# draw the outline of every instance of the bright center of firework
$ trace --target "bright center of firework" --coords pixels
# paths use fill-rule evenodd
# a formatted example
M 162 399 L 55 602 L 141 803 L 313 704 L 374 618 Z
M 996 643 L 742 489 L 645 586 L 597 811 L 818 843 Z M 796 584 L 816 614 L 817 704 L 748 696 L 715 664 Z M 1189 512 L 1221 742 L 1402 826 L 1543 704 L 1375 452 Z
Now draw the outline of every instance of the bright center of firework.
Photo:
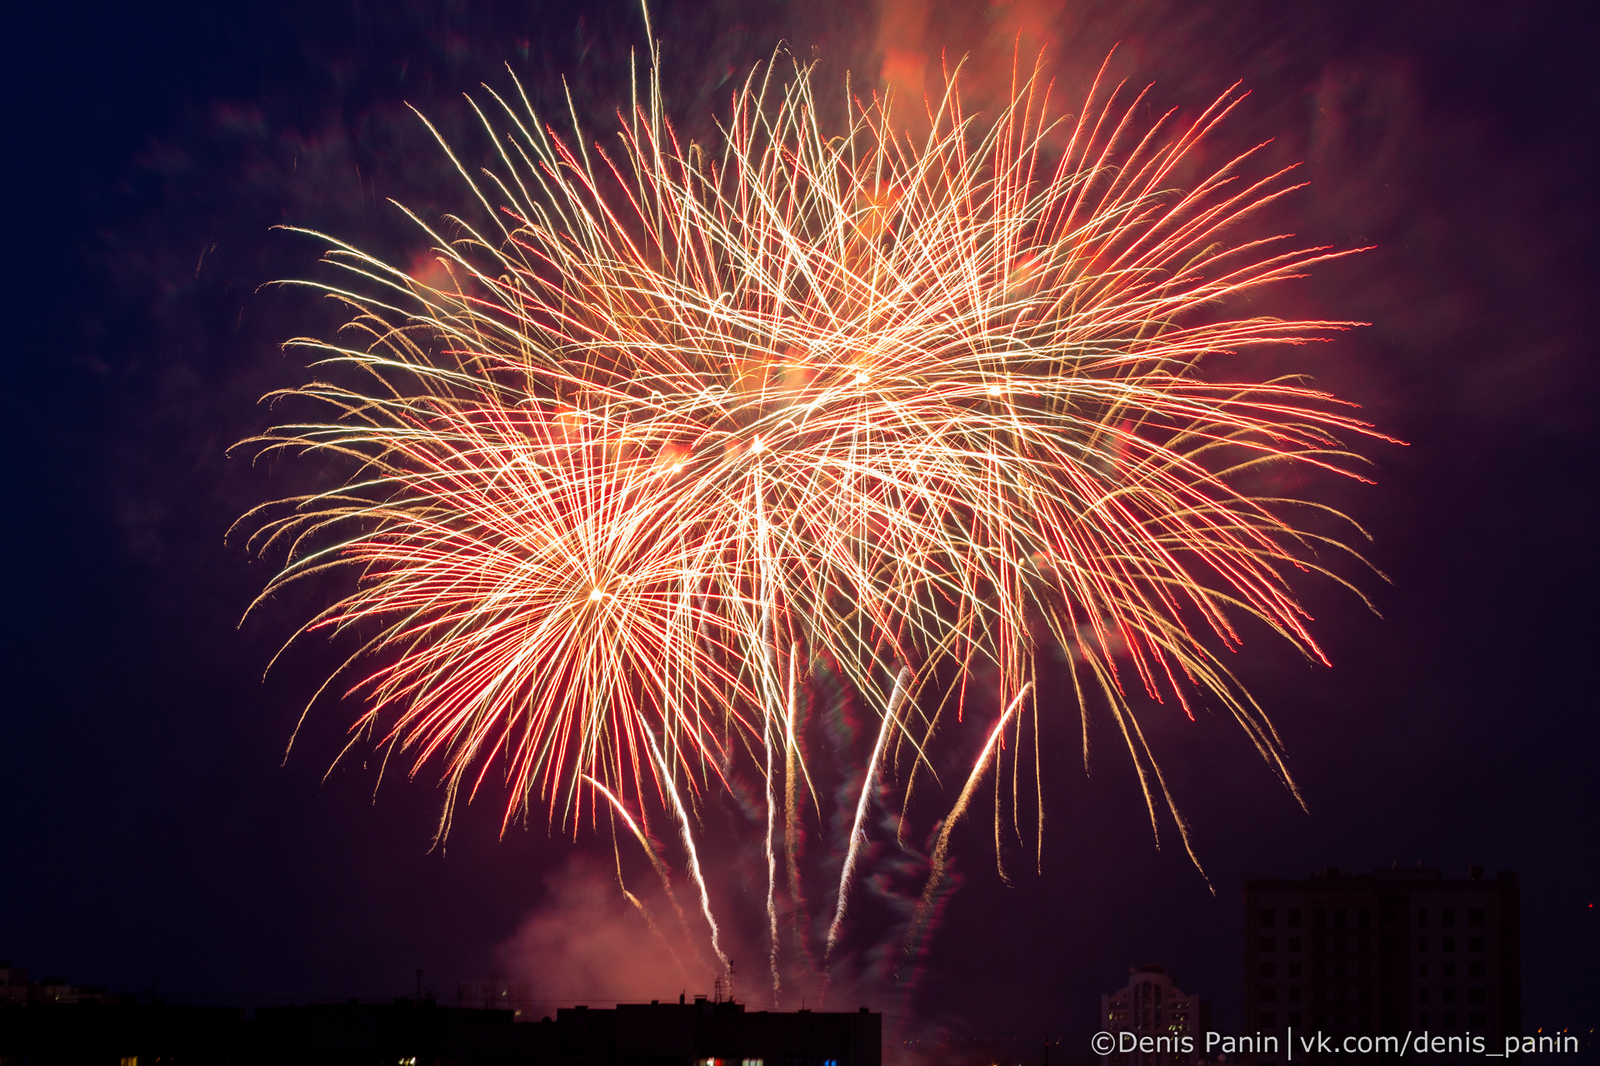
M 864 372 L 858 372 L 855 376 L 855 382 L 859 385 L 864 385 L 868 379 L 868 375 Z
M 758 435 L 754 439 L 751 445 L 751 453 L 761 453 L 764 449 L 764 443 Z
M 603 597 L 603 591 L 597 588 L 591 591 L 589 595 L 589 600 L 592 602 L 599 602 Z
M 1001 386 L 997 385 L 990 385 L 988 388 L 989 395 L 996 397 L 1000 396 L 1002 391 Z

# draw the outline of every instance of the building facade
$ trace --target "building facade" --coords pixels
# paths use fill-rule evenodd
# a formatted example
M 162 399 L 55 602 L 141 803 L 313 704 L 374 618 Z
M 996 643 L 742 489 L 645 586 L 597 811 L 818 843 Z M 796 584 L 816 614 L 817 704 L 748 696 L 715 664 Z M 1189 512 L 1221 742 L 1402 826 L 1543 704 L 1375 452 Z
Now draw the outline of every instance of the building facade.
M 1481 867 L 1472 867 L 1464 879 L 1446 879 L 1440 869 L 1388 869 L 1360 875 L 1330 867 L 1304 880 L 1248 878 L 1244 887 L 1245 1025 L 1265 1032 L 1321 1032 L 1338 1041 L 1346 1034 L 1397 1035 L 1426 1033 L 1447 1037 L 1482 1037 L 1489 1047 L 1501 1047 L 1504 1035 L 1520 1033 L 1520 894 L 1517 874 L 1507 871 L 1485 880 Z M 1254 1060 L 1263 1064 L 1284 1058 L 1264 1053 Z
M 1121 990 L 1101 997 L 1100 1029 L 1115 1037 L 1114 1052 L 1100 1057 L 1102 1066 L 1195 1066 L 1201 1049 L 1202 1010 L 1199 996 L 1187 994 L 1175 985 L 1163 966 L 1151 964 L 1130 969 L 1129 984 Z

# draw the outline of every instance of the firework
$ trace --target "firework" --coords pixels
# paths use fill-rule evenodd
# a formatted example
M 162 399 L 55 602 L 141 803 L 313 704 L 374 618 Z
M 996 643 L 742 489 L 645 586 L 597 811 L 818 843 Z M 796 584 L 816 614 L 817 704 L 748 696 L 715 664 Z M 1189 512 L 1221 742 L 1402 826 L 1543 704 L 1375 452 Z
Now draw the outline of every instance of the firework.
M 316 286 L 351 309 L 340 337 L 299 339 L 322 376 L 273 400 L 322 410 L 253 441 L 261 453 L 307 453 L 345 471 L 338 486 L 253 511 L 258 547 L 288 556 L 263 596 L 329 570 L 353 574 L 348 591 L 302 630 L 361 635 L 338 681 L 366 707 L 352 731 L 420 767 L 439 759 L 447 785 L 441 829 L 498 767 L 508 785 L 507 821 L 534 808 L 573 827 L 600 802 L 665 870 L 640 820 L 660 809 L 677 824 L 719 961 L 727 966 L 693 843 L 694 798 L 740 772 L 763 779 L 772 986 L 780 987 L 778 833 L 796 906 L 798 810 L 811 796 L 796 689 L 819 662 L 844 678 L 877 716 L 823 958 L 839 939 L 874 782 L 895 765 L 908 803 L 941 724 L 968 714 L 978 673 L 994 679 L 980 706 L 1002 708 L 942 829 L 910 942 L 919 938 L 943 875 L 950 833 L 989 766 L 1029 750 L 1042 806 L 1038 715 L 1035 656 L 1052 645 L 1068 659 L 1078 718 L 1105 706 L 1137 765 L 1153 824 L 1171 800 L 1135 711 L 1134 692 L 1188 711 L 1198 698 L 1225 707 L 1291 789 L 1275 732 L 1218 657 L 1241 641 L 1237 619 L 1253 616 L 1311 658 L 1322 658 L 1287 579 L 1340 542 L 1302 527 L 1294 501 L 1257 498 L 1245 486 L 1253 469 L 1286 461 L 1350 474 L 1343 438 L 1378 435 L 1330 397 L 1292 381 L 1211 381 L 1201 363 L 1215 353 L 1323 339 L 1351 323 L 1231 317 L 1222 310 L 1339 252 L 1238 235 L 1245 219 L 1294 188 L 1283 171 L 1246 181 L 1253 151 L 1184 182 L 1193 148 L 1242 98 L 1231 91 L 1189 123 L 1136 124 L 1142 101 L 1096 83 L 1078 119 L 1058 119 L 1044 80 L 1025 77 L 995 117 L 967 115 L 954 76 L 928 110 L 927 136 L 898 135 L 887 99 L 848 97 L 832 113 L 818 104 L 809 69 L 773 61 L 743 83 L 711 142 L 686 142 L 666 116 L 656 55 L 610 142 L 543 122 L 521 93 L 473 105 L 498 148 L 496 163 L 476 176 L 456 162 L 478 214 L 445 219 L 451 240 L 412 215 L 451 281 L 432 285 L 330 237 L 329 259 L 349 280 Z

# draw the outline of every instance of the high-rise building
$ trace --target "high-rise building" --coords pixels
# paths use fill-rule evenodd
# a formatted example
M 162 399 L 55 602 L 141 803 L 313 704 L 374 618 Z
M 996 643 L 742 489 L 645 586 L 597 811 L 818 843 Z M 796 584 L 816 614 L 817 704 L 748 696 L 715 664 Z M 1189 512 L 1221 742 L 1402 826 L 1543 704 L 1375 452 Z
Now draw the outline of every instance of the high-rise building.
M 1320 1031 L 1337 1039 L 1346 1034 L 1482 1036 L 1490 1047 L 1501 1047 L 1504 1035 L 1520 1033 L 1520 898 L 1517 874 L 1505 871 L 1485 880 L 1481 867 L 1472 867 L 1466 879 L 1446 879 L 1438 869 L 1382 869 L 1358 875 L 1329 867 L 1305 880 L 1247 877 L 1244 887 L 1245 1025 L 1263 1031 Z M 1257 1063 L 1273 1062 L 1274 1055 L 1256 1055 Z
M 1103 1066 L 1193 1066 L 1198 1060 L 1202 1022 L 1200 997 L 1179 990 L 1162 965 L 1150 964 L 1130 969 L 1129 985 L 1118 991 L 1101 997 L 1100 1030 L 1112 1034 L 1115 1041 L 1112 1053 L 1100 1056 Z

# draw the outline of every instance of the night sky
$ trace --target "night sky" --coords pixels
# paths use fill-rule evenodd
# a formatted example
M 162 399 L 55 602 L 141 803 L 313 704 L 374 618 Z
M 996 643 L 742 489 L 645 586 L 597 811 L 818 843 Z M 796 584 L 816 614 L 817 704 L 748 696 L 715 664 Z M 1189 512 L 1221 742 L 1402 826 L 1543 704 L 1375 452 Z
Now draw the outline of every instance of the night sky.
M 6 28 L 9 278 L 5 286 L 4 734 L 0 754 L 0 957 L 39 975 L 204 1003 L 250 1004 L 406 994 L 417 970 L 445 1002 L 461 979 L 526 972 L 534 950 L 600 970 L 640 940 L 608 886 L 609 840 L 549 834 L 541 821 L 500 833 L 500 795 L 467 810 L 442 848 L 432 846 L 440 794 L 433 777 L 377 776 L 357 758 L 323 779 L 354 708 L 322 705 L 285 762 L 284 750 L 303 705 L 338 659 L 314 641 L 261 677 L 308 604 L 283 603 L 238 622 L 271 570 L 226 531 L 283 484 L 227 447 L 269 424 L 260 396 L 306 379 L 282 341 L 333 323 L 326 306 L 263 283 L 314 273 L 320 247 L 270 227 L 307 224 L 396 258 L 416 248 L 389 196 L 430 217 L 452 208 L 461 192 L 407 101 L 475 151 L 461 92 L 506 81 L 505 62 L 546 102 L 566 75 L 592 132 L 624 89 L 628 50 L 645 39 L 630 3 L 289 3 L 32 5 Z M 1373 323 L 1292 360 L 1407 446 L 1364 445 L 1375 485 L 1325 484 L 1306 490 L 1354 515 L 1373 536 L 1366 554 L 1389 579 L 1361 578 L 1381 617 L 1327 581 L 1300 586 L 1334 666 L 1313 667 L 1253 632 L 1237 668 L 1278 725 L 1310 812 L 1302 811 L 1227 721 L 1169 714 L 1155 737 L 1215 895 L 1168 828 L 1157 850 L 1129 762 L 1103 728 L 1085 778 L 1073 720 L 1052 733 L 1043 873 L 1019 860 L 1009 889 L 998 880 L 983 817 L 955 833 L 960 888 L 944 915 L 912 1003 L 923 1031 L 1089 1035 L 1100 995 L 1122 986 L 1129 965 L 1163 961 L 1183 988 L 1213 1000 L 1219 1029 L 1241 1024 L 1241 878 L 1424 863 L 1464 877 L 1469 863 L 1522 876 L 1524 1026 L 1593 1026 L 1597 939 L 1596 610 L 1595 173 L 1600 116 L 1583 5 L 1371 3 L 856 3 L 720 1 L 656 4 L 674 109 L 703 115 L 780 42 L 823 61 L 820 85 L 879 73 L 887 50 L 971 52 L 978 87 L 1000 71 L 998 39 L 1043 43 L 1069 98 L 1118 41 L 1114 70 L 1191 112 L 1239 79 L 1252 94 L 1223 141 L 1242 145 L 1275 136 L 1272 159 L 1304 160 L 1311 185 L 1288 209 L 1307 242 L 1375 247 L 1285 291 L 1283 309 Z M 571 987 L 543 979 L 551 997 L 650 996 L 635 983 L 600 988 L 574 968 Z M 868 982 L 850 993 L 885 1007 Z

